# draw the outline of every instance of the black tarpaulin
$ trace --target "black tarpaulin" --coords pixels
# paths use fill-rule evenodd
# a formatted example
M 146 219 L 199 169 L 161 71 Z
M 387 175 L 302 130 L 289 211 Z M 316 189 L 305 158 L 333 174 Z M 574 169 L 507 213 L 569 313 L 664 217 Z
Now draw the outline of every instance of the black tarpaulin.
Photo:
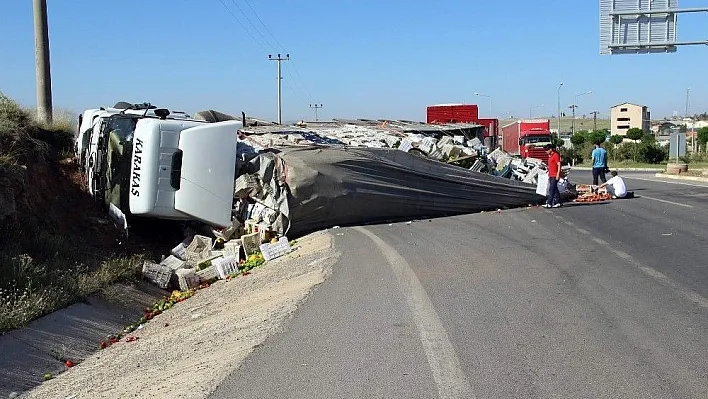
M 270 198 L 272 208 L 281 210 L 284 219 L 281 225 L 291 237 L 338 225 L 352 225 L 377 222 L 394 221 L 468 213 L 507 207 L 523 206 L 543 200 L 535 191 L 534 185 L 471 171 L 466 169 L 419 157 L 394 149 L 352 148 L 338 148 L 312 146 L 285 148 L 276 154 L 268 153 L 259 155 L 259 163 L 274 163 L 277 176 L 263 176 L 265 181 L 286 186 L 287 201 Z

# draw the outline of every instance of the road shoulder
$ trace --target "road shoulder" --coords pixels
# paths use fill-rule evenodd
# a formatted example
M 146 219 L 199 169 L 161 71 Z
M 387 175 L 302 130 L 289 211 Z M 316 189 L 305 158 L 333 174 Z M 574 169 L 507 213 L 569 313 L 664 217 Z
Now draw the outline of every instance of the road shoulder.
M 654 175 L 655 177 L 667 179 L 678 180 L 690 181 L 699 182 L 704 182 L 708 183 L 708 177 L 693 176 L 677 175 L 667 174 L 659 172 Z
M 223 379 L 240 365 L 249 354 L 269 336 L 279 331 L 282 324 L 307 297 L 312 289 L 326 279 L 339 256 L 332 247 L 332 237 L 327 233 L 315 233 L 300 240 L 299 248 L 291 254 L 267 263 L 247 276 L 225 281 L 219 281 L 200 291 L 193 297 L 156 317 L 142 329 L 129 335 L 137 338 L 132 342 L 120 342 L 88 356 L 85 361 L 30 391 L 23 397 L 34 398 L 80 397 L 103 398 L 131 397 L 170 398 L 202 398 L 209 394 Z

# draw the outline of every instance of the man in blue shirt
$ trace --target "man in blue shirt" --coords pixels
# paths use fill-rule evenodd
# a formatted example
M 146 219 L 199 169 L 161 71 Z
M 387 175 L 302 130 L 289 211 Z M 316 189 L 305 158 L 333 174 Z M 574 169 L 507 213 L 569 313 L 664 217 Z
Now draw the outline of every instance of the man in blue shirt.
M 607 180 L 605 176 L 605 172 L 607 168 L 607 151 L 601 147 L 599 142 L 595 144 L 595 148 L 592 152 L 592 161 L 593 167 L 592 171 L 593 177 L 593 185 L 596 186 L 598 185 L 598 177 L 604 184 Z

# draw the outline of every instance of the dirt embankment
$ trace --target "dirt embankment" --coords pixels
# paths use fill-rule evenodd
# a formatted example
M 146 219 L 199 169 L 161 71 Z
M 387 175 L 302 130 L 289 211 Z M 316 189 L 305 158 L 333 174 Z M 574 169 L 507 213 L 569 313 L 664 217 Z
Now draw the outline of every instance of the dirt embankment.
M 139 261 L 132 255 L 163 252 L 168 245 L 144 245 L 138 240 L 120 243 L 120 232 L 115 229 L 89 195 L 86 189 L 83 176 L 72 159 L 75 127 L 63 120 L 50 127 L 43 127 L 33 121 L 30 114 L 0 92 L 0 276 L 0 333 L 20 327 L 41 316 L 69 305 L 116 281 L 134 276 L 139 267 Z M 152 241 L 159 241 L 160 236 L 156 235 Z

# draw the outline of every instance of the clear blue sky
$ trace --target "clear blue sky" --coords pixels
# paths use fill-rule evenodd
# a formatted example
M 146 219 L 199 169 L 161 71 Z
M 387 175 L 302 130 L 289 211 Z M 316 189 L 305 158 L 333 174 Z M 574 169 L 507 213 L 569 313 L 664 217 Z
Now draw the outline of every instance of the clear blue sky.
M 54 107 L 75 111 L 121 101 L 146 102 L 192 112 L 210 108 L 236 114 L 242 111 L 272 120 L 276 119 L 276 64 L 268 59 L 268 53 L 289 52 L 293 61 L 283 63 L 283 119 L 313 118 L 310 102 L 324 103 L 320 118 L 352 117 L 424 119 L 426 105 L 450 102 L 479 103 L 482 116 L 489 113 L 489 99 L 474 96 L 474 91 L 492 96 L 494 116 L 528 117 L 530 106 L 544 104 L 534 116 L 556 114 L 556 86 L 563 81 L 562 105 L 569 106 L 574 95 L 591 89 L 595 93 L 579 98 L 579 114 L 597 110 L 606 118 L 610 106 L 625 101 L 647 104 L 655 117 L 684 112 L 686 88 L 691 87 L 691 113 L 708 111 L 707 46 L 683 47 L 675 54 L 599 56 L 597 0 L 566 1 L 562 0 L 431 1 L 415 0 L 222 0 L 233 11 L 233 17 L 219 0 L 48 0 Z M 0 90 L 27 106 L 35 105 L 34 61 L 31 0 L 4 1 L 0 22 Z M 708 14 L 679 16 L 679 40 L 705 39 Z M 681 0 L 680 7 L 706 6 L 706 0 Z M 279 46 L 254 15 L 250 4 L 283 48 Z M 250 17 L 253 27 L 235 5 Z

